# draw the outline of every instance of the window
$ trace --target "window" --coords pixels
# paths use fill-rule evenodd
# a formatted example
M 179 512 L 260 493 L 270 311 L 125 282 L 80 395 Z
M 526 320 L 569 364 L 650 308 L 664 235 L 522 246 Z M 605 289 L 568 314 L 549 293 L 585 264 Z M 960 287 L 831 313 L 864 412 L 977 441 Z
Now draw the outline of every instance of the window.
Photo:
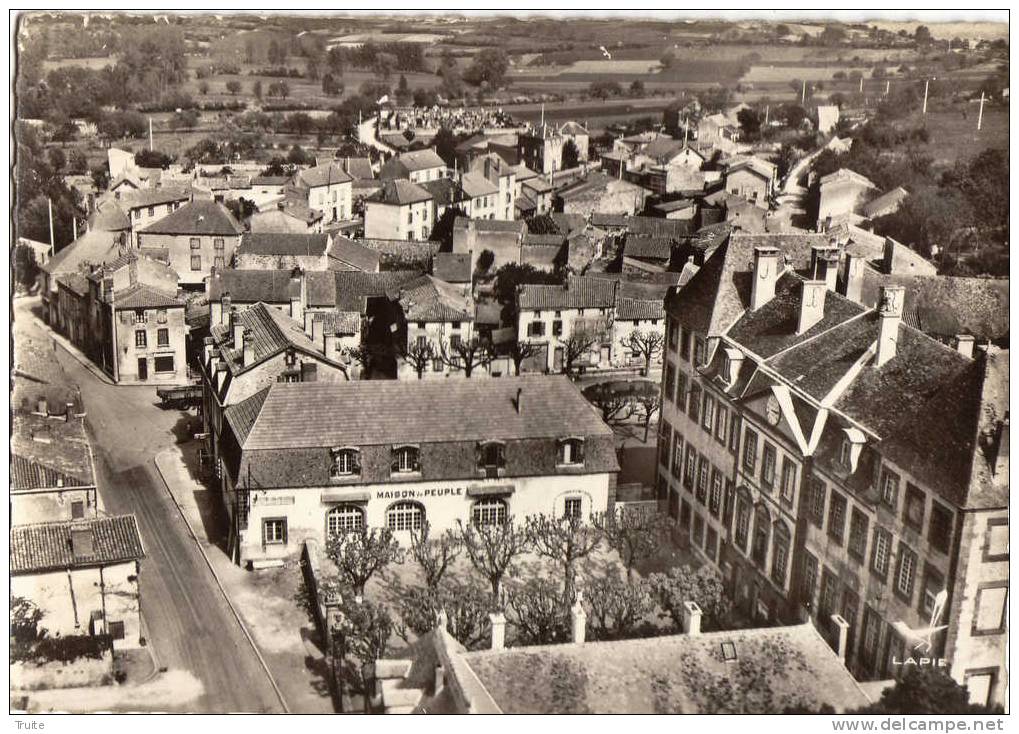
M 225 261 L 224 257 L 220 256 L 216 256 L 214 259 L 214 267 L 218 270 L 222 270 L 225 266 Z
M 842 544 L 845 532 L 845 527 L 847 503 L 846 498 L 838 492 L 832 490 L 829 506 L 828 525 L 828 534 L 830 538 L 840 545 Z
M 262 527 L 263 541 L 263 545 L 287 544 L 287 522 L 286 518 L 268 518 L 263 520 Z
M 873 548 L 871 560 L 871 571 L 883 579 L 887 577 L 889 567 L 891 546 L 892 538 L 891 534 L 877 526 L 874 531 Z
M 668 334 L 668 347 L 669 351 L 676 352 L 678 348 L 679 336 L 679 328 L 678 324 L 670 320 Z
M 703 544 L 704 534 L 704 520 L 700 515 L 695 513 L 693 519 L 693 541 L 695 545 L 700 546 Z
M 166 309 L 158 309 L 157 312 L 157 323 L 163 324 L 167 322 L 167 313 Z
M 929 524 L 928 539 L 934 549 L 942 553 L 948 553 L 951 543 L 953 515 L 951 511 L 936 501 L 933 500 Z
M 811 477 L 808 500 L 809 518 L 814 525 L 818 528 L 823 528 L 826 499 L 826 487 L 823 481 L 816 477 Z
M 159 328 L 157 331 L 157 345 L 160 347 L 168 347 L 170 342 L 169 341 L 169 330 L 166 328 Z
M 497 470 L 505 466 L 504 443 L 493 441 L 492 442 L 484 443 L 479 446 L 478 457 L 478 468 L 488 471 L 495 470 L 493 475 L 497 476 Z
M 582 464 L 584 460 L 583 451 L 583 441 L 580 439 L 573 438 L 562 440 L 559 445 L 558 464 L 563 465 L 577 465 Z
M 755 514 L 753 545 L 751 553 L 751 558 L 757 565 L 763 569 L 765 565 L 767 557 L 770 532 L 770 517 L 766 509 L 761 505 L 759 505 Z
M 726 431 L 728 423 L 728 410 L 719 401 L 716 408 L 715 429 L 715 436 L 718 442 L 724 446 L 726 439 Z
M 678 480 L 682 478 L 683 449 L 684 445 L 684 441 L 680 433 L 677 430 L 674 434 L 674 440 L 672 454 L 671 471 L 674 477 Z
M 192 271 L 198 271 L 202 268 L 200 255 L 192 255 L 190 259 L 190 267 Z
M 399 531 L 420 530 L 424 522 L 425 516 L 425 511 L 422 505 L 411 501 L 402 501 L 396 503 L 387 509 L 386 516 L 387 528 L 392 531 Z
M 541 337 L 545 335 L 545 326 L 544 322 L 538 321 L 536 322 L 532 322 L 528 324 L 527 337 Z
M 883 473 L 881 489 L 881 502 L 888 507 L 894 510 L 897 509 L 899 478 L 897 474 L 886 469 Z
M 580 520 L 582 516 L 582 499 L 579 497 L 571 497 L 564 500 L 564 518 L 571 520 Z
M 925 495 L 921 490 L 910 483 L 907 483 L 903 520 L 907 526 L 911 527 L 917 530 L 922 529 L 923 524 L 925 501 Z
M 472 508 L 472 523 L 476 526 L 501 525 L 506 522 L 508 513 L 506 502 L 501 499 L 492 497 L 481 499 L 475 502 Z
M 690 396 L 688 408 L 688 414 L 691 420 L 697 425 L 699 419 L 700 405 L 702 397 L 702 391 L 701 386 L 691 380 Z
M 836 611 L 836 599 L 837 591 L 835 577 L 825 568 L 822 574 L 821 591 L 819 602 L 819 613 L 822 618 L 826 619 Z
M 975 612 L 972 625 L 972 635 L 998 634 L 1004 632 L 1007 618 L 1007 582 L 991 582 L 978 585 L 975 602 Z
M 744 470 L 752 476 L 755 474 L 757 457 L 757 434 L 752 430 L 747 427 L 744 443 L 743 462 Z
M 1005 561 L 1009 556 L 1008 548 L 1009 544 L 1008 523 L 1007 518 L 992 518 L 988 520 L 982 558 L 984 562 Z
M 761 482 L 765 487 L 770 488 L 774 486 L 776 474 L 777 455 L 775 447 L 765 441 L 762 456 L 762 469 Z
M 460 334 L 452 334 L 449 340 L 450 348 L 455 350 L 460 348 L 462 343 L 462 339 Z
M 327 537 L 331 536 L 360 531 L 364 526 L 364 512 L 357 505 L 343 504 L 331 508 L 326 514 L 326 523 Z
M 705 392 L 703 410 L 701 418 L 702 427 L 708 432 L 709 436 L 712 431 L 714 416 L 714 400 L 713 396 Z
M 136 220 L 140 220 L 142 216 L 142 214 L 141 209 L 135 209 L 134 212 L 134 219 Z M 118 199 L 119 197 L 119 191 L 118 193 Z
M 780 496 L 783 501 L 788 504 L 792 504 L 795 492 L 796 466 L 794 462 L 788 457 L 783 457 L 782 468 Z
M 694 355 L 694 364 L 699 367 L 705 363 L 706 359 L 706 343 L 704 339 L 698 336 L 695 340 Z
M 84 517 L 84 502 L 80 501 L 73 501 L 71 504 L 71 515 L 72 519 L 80 519 Z
M 880 618 L 875 611 L 868 606 L 864 608 L 861 656 L 863 664 L 872 671 L 877 659 L 877 654 L 879 646 L 881 633 L 881 622 Z
M 143 310 L 136 310 L 134 313 L 134 324 L 147 324 L 147 313 Z
M 687 445 L 686 450 L 686 464 L 683 484 L 687 489 L 693 491 L 696 477 L 696 462 L 697 456 L 695 451 L 692 446 Z
M 666 367 L 664 390 L 664 401 L 672 401 L 675 391 L 675 369 L 670 362 Z
M 937 595 L 945 588 L 944 579 L 941 573 L 930 565 L 926 565 L 920 599 L 919 610 L 923 619 L 927 620 L 931 619 L 937 602 Z
M 682 412 L 686 412 L 687 407 L 688 383 L 688 379 L 685 373 L 681 370 L 679 370 L 677 378 L 676 403 L 678 409 Z
M 699 466 L 698 479 L 696 493 L 696 498 L 702 505 L 706 503 L 707 499 L 710 471 L 710 464 L 705 456 L 699 456 Z
M 680 347 L 680 356 L 684 361 L 688 361 L 690 357 L 690 349 L 691 333 L 684 329 L 681 334 Z
M 223 238 L 214 238 L 213 242 L 215 250 L 225 250 L 225 243 Z
M 394 456 L 392 464 L 392 470 L 399 473 L 416 472 L 420 470 L 419 459 L 419 450 L 415 447 L 408 446 L 404 447 L 399 447 L 394 450 Z
M 750 516 L 750 507 L 746 500 L 742 499 L 737 500 L 736 523 L 736 545 L 742 550 L 746 550 L 749 532 Z
M 125 625 L 124 621 L 118 621 L 110 621 L 108 625 L 108 634 L 115 640 L 121 640 L 125 639 Z
M 916 573 L 917 565 L 917 557 L 915 553 L 907 547 L 904 543 L 900 543 L 899 548 L 899 563 L 896 576 L 895 591 L 908 601 L 912 596 Z
M 709 510 L 714 517 L 719 517 L 721 506 L 723 487 L 723 478 L 721 473 L 716 467 L 712 473 L 712 481 L 709 505 Z
M 819 564 L 816 558 L 808 552 L 804 551 L 803 560 L 803 574 L 801 580 L 800 595 L 805 607 L 809 610 L 813 610 L 813 601 L 817 580 Z
M 732 414 L 729 429 L 729 434 L 728 438 L 729 444 L 729 451 L 734 455 L 736 455 L 738 451 L 739 434 L 739 414 L 734 410 Z
M 774 535 L 772 561 L 771 577 L 774 582 L 781 587 L 785 587 L 785 580 L 789 557 L 790 541 L 790 534 L 788 529 L 784 523 L 778 522 L 774 526 Z
M 135 332 L 135 344 L 136 348 L 145 348 L 147 345 L 147 332 L 143 330 L 139 330 Z
M 166 356 L 156 356 L 153 361 L 154 363 L 154 371 L 157 373 L 171 373 L 175 371 L 174 358 L 171 354 Z
M 705 546 L 705 553 L 710 560 L 716 560 L 717 556 L 718 534 L 716 530 L 709 525 L 707 528 Z
M 853 558 L 862 563 L 866 556 L 866 548 L 869 522 L 867 517 L 859 510 L 854 508 L 851 514 L 848 547 L 849 555 Z
M 339 448 L 332 451 L 332 457 L 331 476 L 338 477 L 356 475 L 360 473 L 359 454 L 358 449 L 348 448 Z
M 843 438 L 840 445 L 839 462 L 842 467 L 847 469 L 851 468 L 852 464 L 851 458 L 852 454 L 852 442 L 847 438 Z
M 407 222 L 409 224 L 413 224 L 414 219 L 413 212 L 414 211 L 408 211 Z
M 557 319 L 552 321 L 552 335 L 556 337 L 561 337 L 563 333 L 563 324 L 562 320 Z
M 659 424 L 658 443 L 657 451 L 659 463 L 665 467 L 669 467 L 669 443 L 671 432 L 671 426 L 667 421 L 663 421 Z
M 190 238 L 190 250 L 200 250 L 200 238 Z

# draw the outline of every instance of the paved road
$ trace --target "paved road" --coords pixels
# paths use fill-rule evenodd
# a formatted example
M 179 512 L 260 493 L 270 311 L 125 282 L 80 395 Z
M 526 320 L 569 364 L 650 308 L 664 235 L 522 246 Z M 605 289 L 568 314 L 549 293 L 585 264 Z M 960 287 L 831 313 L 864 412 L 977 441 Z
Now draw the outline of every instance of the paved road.
M 116 387 L 103 383 L 61 348 L 56 355 L 70 380 L 80 386 L 92 434 L 100 490 L 107 512 L 136 514 L 146 551 L 141 574 L 141 607 L 155 652 L 162 666 L 190 671 L 204 686 L 202 697 L 182 705 L 180 709 L 195 712 L 279 712 L 283 710 L 266 674 L 233 615 L 155 469 L 152 457 L 175 441 L 174 432 L 184 430 L 184 413 L 158 408 L 153 387 Z M 25 311 L 37 299 L 18 299 L 15 303 L 16 329 L 35 329 Z M 145 709 L 145 701 L 137 701 L 128 707 Z

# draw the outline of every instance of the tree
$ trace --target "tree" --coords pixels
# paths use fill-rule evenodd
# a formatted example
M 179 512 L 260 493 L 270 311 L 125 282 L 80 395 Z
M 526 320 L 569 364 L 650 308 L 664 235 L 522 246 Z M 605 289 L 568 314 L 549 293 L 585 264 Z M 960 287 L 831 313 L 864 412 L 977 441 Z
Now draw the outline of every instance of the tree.
M 241 82 L 235 79 L 232 79 L 227 82 L 225 86 L 229 94 L 236 96 L 241 90 Z
M 591 353 L 594 347 L 603 341 L 604 325 L 597 321 L 586 321 L 576 320 L 572 331 L 569 336 L 560 341 L 563 348 L 563 373 L 572 377 L 576 369 L 578 361 Z
M 914 32 L 914 40 L 918 46 L 925 46 L 929 45 L 933 42 L 933 38 L 929 28 L 925 25 L 919 25 Z
M 257 98 L 255 99 L 261 100 L 263 95 L 263 85 L 261 80 L 256 80 L 252 85 L 252 94 Z
M 363 527 L 358 530 L 333 534 L 326 541 L 326 553 L 336 566 L 343 581 L 352 588 L 355 594 L 362 595 L 366 584 L 375 573 L 392 563 L 402 561 L 402 552 L 399 544 L 390 530 L 386 528 L 373 528 Z
M 613 640 L 630 638 L 634 636 L 644 621 L 655 610 L 655 600 L 646 581 L 642 579 L 624 579 L 619 574 L 610 572 L 604 576 L 589 579 L 586 583 L 583 601 L 588 614 L 587 621 L 590 637 L 595 640 Z
M 643 375 L 649 374 L 651 363 L 663 353 L 665 338 L 661 331 L 636 329 L 630 332 L 628 336 L 621 340 L 621 346 L 631 354 L 643 360 L 644 364 Z
M 702 625 L 704 629 L 720 629 L 727 623 L 731 610 L 731 603 L 725 592 L 723 580 L 718 570 L 706 565 L 695 571 L 688 566 L 671 568 L 667 574 L 653 573 L 647 579 L 659 605 L 670 617 L 676 631 L 681 630 L 685 601 L 694 601 L 701 609 L 703 614 Z
M 847 37 L 847 33 L 845 29 L 840 26 L 832 25 L 827 25 L 818 38 L 823 45 L 838 45 L 844 42 Z
M 447 530 L 435 538 L 430 538 L 430 526 L 426 520 L 419 531 L 411 529 L 411 556 L 421 569 L 425 577 L 426 586 L 433 590 L 437 589 L 450 564 L 462 553 L 462 545 L 456 534 L 451 530 Z
M 644 442 L 647 443 L 650 424 L 661 408 L 661 395 L 659 387 L 656 383 L 644 381 L 634 390 L 633 398 L 640 407 L 639 416 L 644 429 Z
M 41 636 L 38 626 L 45 613 L 32 601 L 24 597 L 11 595 L 10 600 L 10 632 L 13 639 L 23 641 L 31 641 L 37 639 Z
M 173 157 L 163 152 L 154 150 L 143 149 L 135 154 L 134 159 L 137 166 L 148 168 L 155 168 L 166 169 L 173 163 Z
M 515 301 L 518 286 L 525 284 L 554 284 L 560 282 L 560 277 L 553 273 L 538 270 L 529 264 L 505 263 L 496 272 L 493 290 L 496 297 L 501 303 L 508 304 Z
M 666 517 L 653 508 L 637 506 L 621 508 L 618 512 L 601 513 L 593 517 L 593 522 L 608 545 L 618 553 L 627 571 L 627 578 L 632 581 L 637 564 L 654 556 L 665 538 L 670 524 Z
M 638 79 L 632 82 L 629 88 L 629 92 L 631 96 L 639 97 L 643 97 L 646 93 L 644 82 Z
M 323 95 L 335 96 L 342 95 L 344 89 L 344 85 L 335 79 L 331 73 L 327 72 L 322 77 L 321 83 Z
M 411 100 L 411 94 L 405 74 L 401 74 L 398 81 L 396 92 L 397 99 L 401 104 L 405 104 Z
M 418 379 L 423 379 L 423 374 L 437 357 L 436 353 L 430 341 L 415 341 L 410 344 L 401 351 L 399 356 L 404 362 L 412 367 L 417 375 Z
M 357 668 L 357 677 L 364 691 L 368 681 L 364 678 L 365 666 L 385 657 L 394 627 L 393 621 L 386 605 L 369 601 L 358 596 L 352 599 L 345 595 L 343 601 L 333 619 L 333 626 L 331 630 L 331 642 L 339 652 L 340 658 L 353 657 L 359 664 Z
M 575 142 L 571 139 L 567 139 L 563 145 L 562 150 L 562 169 L 567 170 L 575 168 L 580 164 L 580 153 Z
M 415 587 L 403 591 L 399 596 L 398 609 L 402 624 L 396 630 L 404 640 L 408 641 L 407 629 L 419 637 L 435 629 L 441 623 L 443 612 L 446 617 L 446 631 L 469 650 L 483 649 L 487 644 L 491 635 L 490 619 L 489 615 L 493 607 L 490 595 L 486 590 L 472 580 L 445 579 L 440 586 L 434 589 L 426 587 Z
M 73 149 L 68 153 L 67 162 L 67 169 L 69 174 L 76 175 L 86 175 L 88 172 L 88 161 L 86 156 L 80 149 Z
M 508 351 L 508 355 L 514 363 L 515 373 L 518 377 L 521 373 L 521 367 L 523 362 L 543 352 L 543 346 L 536 343 L 514 340 Z
M 737 114 L 737 118 L 741 129 L 746 137 L 751 140 L 755 140 L 760 135 L 762 123 L 761 117 L 758 111 L 751 108 L 747 108 L 740 110 Z
M 486 47 L 478 54 L 474 61 L 464 74 L 464 79 L 469 83 L 475 86 L 480 86 L 484 84 L 491 88 L 497 88 L 503 85 L 509 66 L 509 59 L 504 49 L 500 48 Z
M 16 282 L 26 289 L 34 287 L 37 281 L 40 270 L 36 258 L 35 251 L 29 246 L 25 244 L 17 244 L 14 249 L 14 274 Z
M 62 149 L 58 148 L 50 148 L 47 153 L 48 162 L 51 169 L 58 174 L 62 172 L 66 164 L 66 157 Z
M 603 100 L 610 97 L 619 96 L 622 90 L 618 82 L 606 80 L 595 80 L 589 86 L 588 93 L 592 96 Z
M 285 125 L 299 136 L 305 136 L 314 126 L 314 121 L 308 113 L 302 112 L 295 112 L 288 115 L 285 119 Z
M 488 271 L 494 263 L 495 259 L 495 256 L 493 251 L 489 249 L 483 249 L 478 257 L 477 264 L 477 271 L 480 273 L 484 273 Z
M 573 603 L 575 596 L 577 562 L 590 556 L 600 545 L 601 535 L 597 527 L 574 516 L 551 517 L 545 514 L 528 517 L 527 528 L 530 544 L 538 555 L 548 558 L 554 563 L 561 564 L 563 569 L 563 603 L 568 605 Z
M 620 425 L 626 422 L 633 414 L 633 401 L 629 390 L 620 389 L 613 382 L 602 382 L 590 386 L 583 391 L 584 396 L 600 411 L 603 421 L 609 425 Z
M 489 344 L 474 337 L 469 339 L 459 339 L 455 341 L 443 342 L 440 346 L 439 358 L 446 366 L 464 373 L 465 378 L 470 378 L 475 369 L 487 367 L 494 360 L 494 355 Z
M 472 565 L 491 584 L 493 600 L 501 605 L 503 580 L 515 560 L 529 549 L 529 536 L 525 528 L 518 527 L 511 516 L 507 518 L 502 524 L 466 525 L 459 521 L 460 537 L 466 554 Z
M 203 80 L 198 86 L 200 94 L 204 96 L 208 94 L 209 90 L 209 83 Z
M 517 644 L 528 645 L 539 645 L 565 642 L 570 639 L 570 626 L 569 607 L 563 601 L 560 590 L 552 580 L 541 577 L 534 577 L 521 584 L 510 585 L 507 594 L 507 606 L 512 613 L 508 618 L 516 630 Z
M 884 689 L 879 701 L 851 713 L 858 714 L 950 715 L 955 714 L 987 714 L 1000 713 L 1003 708 L 969 704 L 968 688 L 959 684 L 943 671 L 929 666 L 907 665 L 893 687 Z
M 312 81 L 315 81 L 319 79 L 319 69 L 318 64 L 314 57 L 309 57 L 306 62 L 305 74 L 308 79 Z

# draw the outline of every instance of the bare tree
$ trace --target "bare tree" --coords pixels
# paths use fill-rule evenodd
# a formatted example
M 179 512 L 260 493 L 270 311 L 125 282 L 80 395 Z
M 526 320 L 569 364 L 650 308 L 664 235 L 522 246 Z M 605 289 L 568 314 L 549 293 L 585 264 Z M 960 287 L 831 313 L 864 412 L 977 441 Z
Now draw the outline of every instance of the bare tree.
M 600 640 L 623 639 L 633 637 L 642 623 L 655 611 L 655 600 L 648 582 L 643 579 L 625 579 L 613 571 L 605 576 L 589 579 L 585 588 L 584 603 L 588 610 L 588 626 L 592 638 Z
M 527 527 L 530 542 L 536 553 L 562 565 L 564 572 L 563 600 L 566 605 L 573 603 L 575 592 L 576 562 L 591 555 L 600 543 L 602 533 L 593 525 L 585 523 L 577 517 L 537 515 L 528 518 Z
M 433 590 L 437 588 L 450 564 L 459 556 L 462 550 L 462 545 L 456 534 L 451 530 L 447 530 L 435 538 L 430 538 L 430 526 L 426 520 L 419 531 L 411 530 L 411 555 L 420 567 L 424 573 L 426 586 Z
M 614 383 L 599 383 L 584 390 L 584 395 L 601 413 L 604 422 L 609 425 L 619 425 L 623 423 L 633 415 L 634 411 L 632 395 L 628 392 L 615 389 Z
M 654 417 L 661 409 L 661 395 L 657 384 L 649 382 L 644 382 L 642 387 L 634 393 L 633 398 L 640 407 L 639 413 L 642 425 L 644 426 L 644 442 L 646 443 L 648 439 L 649 427 Z
M 649 374 L 652 361 L 663 353 L 665 339 L 664 334 L 658 331 L 637 329 L 633 331 L 625 338 L 621 340 L 621 345 L 624 349 L 628 349 L 632 355 L 639 357 L 644 361 L 644 375 Z
M 475 569 L 491 583 L 493 597 L 496 604 L 502 604 L 502 582 L 514 560 L 530 549 L 529 536 L 525 527 L 517 527 L 511 517 L 501 524 L 473 525 L 466 525 L 458 521 L 461 539 L 468 558 Z
M 373 355 L 373 350 L 366 345 L 360 345 L 356 347 L 348 347 L 343 349 L 342 356 L 354 363 L 359 367 L 359 375 L 367 370 Z
M 512 359 L 515 369 L 515 373 L 518 377 L 521 373 L 521 367 L 523 362 L 541 353 L 543 346 L 535 343 L 523 341 L 514 341 L 508 352 L 508 356 Z
M 412 367 L 417 375 L 418 379 L 422 379 L 424 373 L 436 358 L 436 353 L 431 343 L 427 341 L 414 341 L 400 353 L 400 358 L 406 363 Z
M 461 339 L 454 343 L 441 343 L 439 357 L 446 366 L 456 370 L 463 371 L 466 378 L 470 378 L 475 369 L 487 367 L 494 360 L 494 355 L 489 345 L 475 338 Z
M 577 362 L 580 358 L 590 353 L 594 347 L 602 342 L 604 330 L 597 322 L 576 322 L 570 335 L 560 341 L 563 348 L 563 372 L 572 377 Z
M 532 577 L 525 582 L 510 585 L 507 595 L 508 608 L 512 613 L 508 619 L 516 629 L 517 637 L 516 644 L 537 645 L 564 642 L 568 640 L 570 635 L 570 621 L 568 605 L 564 604 L 560 591 L 554 581 L 541 577 Z
M 334 534 L 329 537 L 326 544 L 326 553 L 339 570 L 341 578 L 357 595 L 363 595 L 365 585 L 375 573 L 392 563 L 402 561 L 402 551 L 392 532 L 386 528 L 373 528 L 363 527 L 359 530 Z
M 632 580 L 635 566 L 640 562 L 653 556 L 661 546 L 663 540 L 666 536 L 668 521 L 656 508 L 646 507 L 625 507 L 616 512 L 608 512 L 595 515 L 592 520 L 609 546 L 618 552 L 627 572 L 627 577 Z

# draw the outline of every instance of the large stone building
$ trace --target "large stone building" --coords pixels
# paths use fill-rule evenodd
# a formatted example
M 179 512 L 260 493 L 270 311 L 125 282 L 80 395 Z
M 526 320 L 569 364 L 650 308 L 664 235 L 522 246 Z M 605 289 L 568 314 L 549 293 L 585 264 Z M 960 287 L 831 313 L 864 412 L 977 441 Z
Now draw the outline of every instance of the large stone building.
M 494 380 L 408 381 L 356 381 L 343 384 L 275 383 L 224 411 L 230 437 L 224 436 L 223 498 L 233 522 L 232 548 L 241 563 L 256 566 L 280 562 L 299 553 L 307 538 L 323 542 L 330 535 L 364 527 L 388 527 L 403 544 L 427 521 L 433 532 L 457 527 L 457 522 L 488 524 L 539 514 L 585 518 L 613 507 L 617 464 L 612 432 L 573 384 L 563 377 L 532 376 Z
M 386 180 L 378 192 L 365 199 L 365 237 L 369 239 L 412 240 L 428 240 L 434 226 L 432 194 L 421 186 L 407 179 Z
M 845 637 L 847 666 L 862 680 L 895 677 L 910 656 L 932 659 L 969 687 L 974 703 L 1002 702 L 1006 683 L 1004 661 L 1007 572 L 1007 352 L 973 352 L 970 337 L 958 338 L 959 350 L 949 348 L 903 322 L 903 288 L 886 285 L 874 311 L 843 297 L 858 275 L 851 258 L 823 235 L 749 235 L 734 233 L 669 302 L 658 476 L 660 498 L 698 553 L 721 568 L 731 594 L 743 612 L 759 620 L 796 622 L 810 617 L 835 648 Z
M 325 223 L 348 220 L 352 215 L 353 179 L 343 168 L 335 163 L 327 163 L 298 172 L 293 181 L 293 187 L 308 208 L 321 213 Z
M 398 354 L 410 355 L 412 359 L 400 359 L 397 376 L 401 379 L 418 379 L 450 376 L 463 372 L 453 362 L 461 362 L 460 346 L 472 344 L 476 338 L 473 327 L 475 308 L 468 288 L 442 281 L 430 275 L 423 276 L 394 287 L 389 296 L 398 312 L 395 320 L 394 345 Z M 431 353 L 431 360 L 426 364 L 422 356 Z M 478 375 L 485 370 L 478 368 L 473 374 Z

